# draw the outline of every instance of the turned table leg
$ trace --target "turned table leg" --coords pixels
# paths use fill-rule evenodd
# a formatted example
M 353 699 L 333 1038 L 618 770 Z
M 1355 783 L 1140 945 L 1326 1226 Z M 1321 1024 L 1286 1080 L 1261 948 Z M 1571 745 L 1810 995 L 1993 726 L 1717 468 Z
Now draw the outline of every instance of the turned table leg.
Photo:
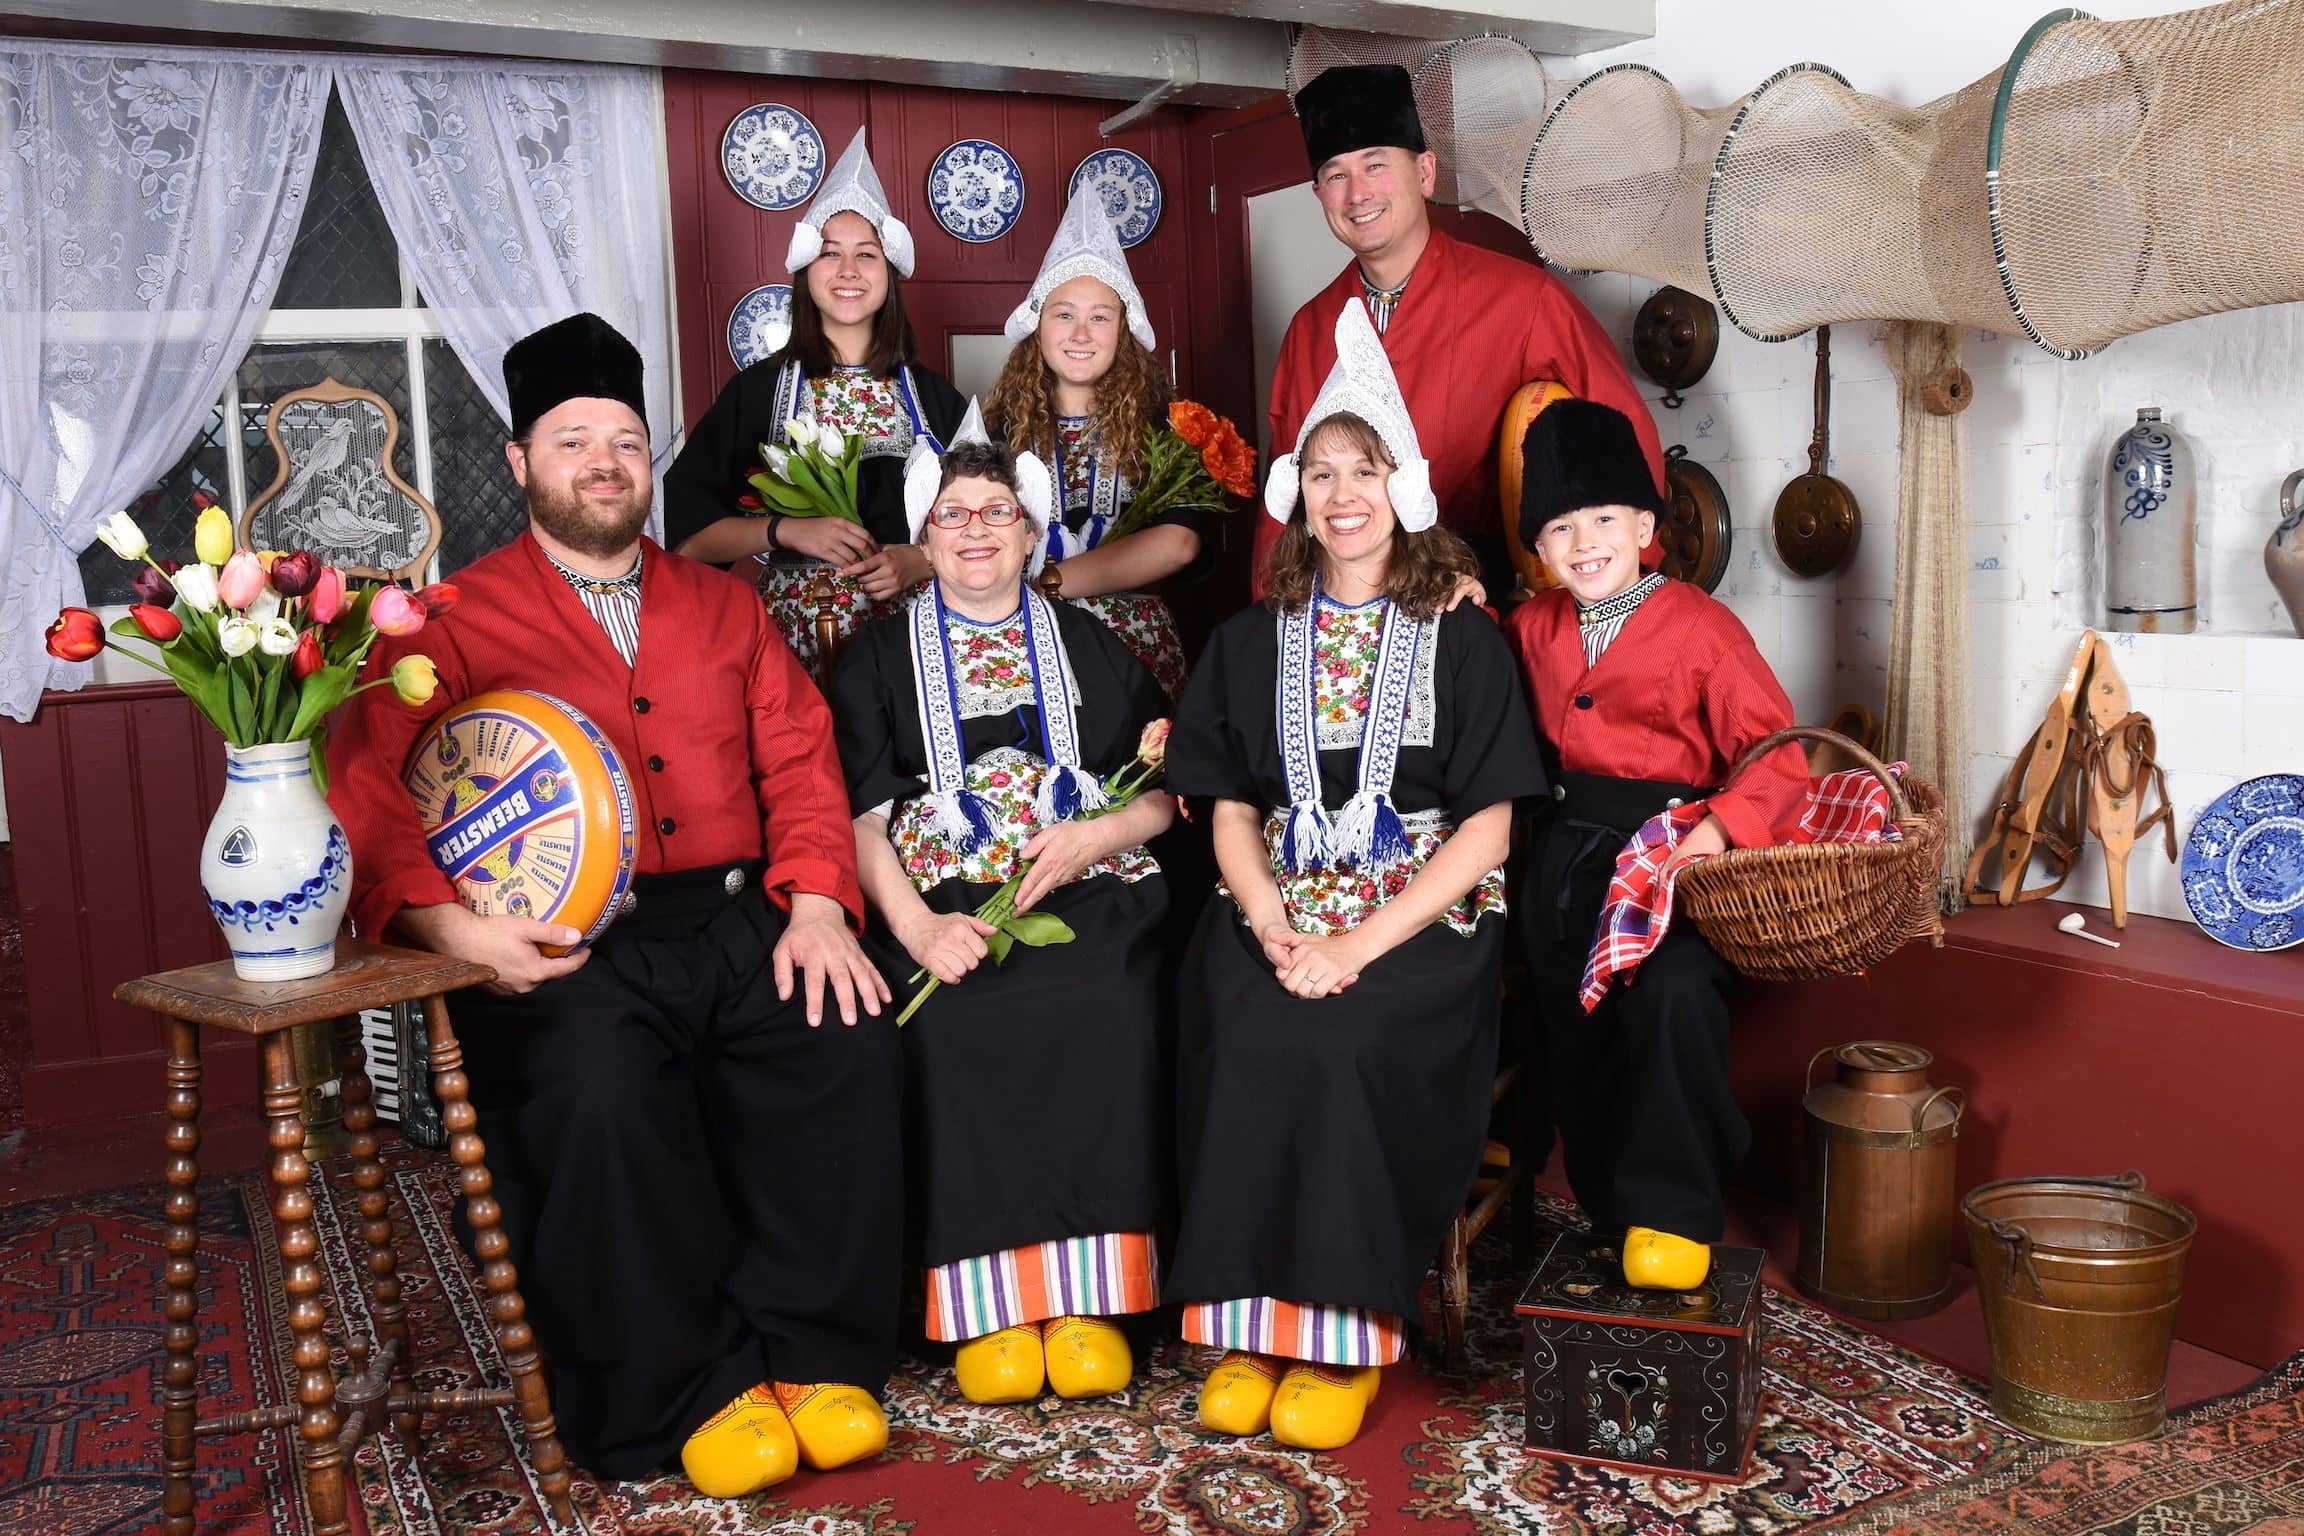
M 201 1065 L 196 1023 L 171 1018 L 167 1084 L 166 1184 L 165 1359 L 163 1374 L 163 1536 L 194 1536 L 198 1357 L 197 1296 L 197 1193 Z
M 569 1469 L 557 1436 L 548 1396 L 505 1234 L 472 1108 L 459 1045 L 452 1030 L 444 996 L 425 1000 L 429 1062 L 447 1133 L 450 1156 L 461 1172 L 461 1188 L 500 1349 L 512 1376 L 517 1407 L 528 1439 L 539 1485 L 553 1514 L 564 1523 L 573 1523 Z
M 345 1128 L 366 1247 L 367 1282 L 378 1347 L 396 1341 L 399 1347 L 393 1358 L 390 1378 L 393 1395 L 413 1403 L 412 1341 L 408 1330 L 397 1269 L 385 1171 L 377 1155 L 372 1085 L 367 1075 L 359 1018 L 355 1014 L 335 1021 L 335 1045 Z M 392 1416 L 393 1426 L 405 1446 L 415 1449 L 419 1415 L 412 1405 Z
M 262 1036 L 263 1100 L 271 1151 L 274 1209 L 298 1375 L 297 1396 L 300 1407 L 301 1462 L 316 1536 L 345 1536 L 349 1529 L 342 1453 L 337 1443 L 336 1384 L 324 1329 L 323 1276 L 317 1260 L 309 1164 L 303 1152 L 305 1127 L 301 1112 L 301 1091 L 288 1032 L 282 1029 Z

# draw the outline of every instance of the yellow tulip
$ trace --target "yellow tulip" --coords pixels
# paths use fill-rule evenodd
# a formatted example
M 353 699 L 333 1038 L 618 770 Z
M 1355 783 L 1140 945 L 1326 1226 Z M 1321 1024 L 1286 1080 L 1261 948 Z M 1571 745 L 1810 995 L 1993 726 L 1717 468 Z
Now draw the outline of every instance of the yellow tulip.
M 400 701 L 411 706 L 421 706 L 432 698 L 438 687 L 436 668 L 431 658 L 419 653 L 411 653 L 394 662 L 390 675 L 392 687 Z
M 234 532 L 231 517 L 219 506 L 210 506 L 200 513 L 195 526 L 194 545 L 197 558 L 208 565 L 220 566 L 230 559 L 234 546 Z

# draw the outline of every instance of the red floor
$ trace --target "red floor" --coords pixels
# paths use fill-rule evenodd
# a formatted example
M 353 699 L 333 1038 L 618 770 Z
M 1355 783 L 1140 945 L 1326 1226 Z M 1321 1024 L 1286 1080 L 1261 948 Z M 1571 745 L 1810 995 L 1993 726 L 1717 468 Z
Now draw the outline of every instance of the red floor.
M 0 1203 L 41 1198 L 153 1180 L 159 1176 L 163 1147 L 164 1118 L 157 1115 L 29 1136 L 12 1154 L 0 1154 Z M 1929 1317 L 1895 1322 L 1866 1321 L 1863 1326 L 1977 1377 L 1988 1376 L 1990 1359 L 1979 1297 L 1969 1270 L 1955 1266 L 1953 1301 Z M 1729 1241 L 1768 1249 L 1769 1282 L 1789 1291 L 1797 1260 L 1797 1226 L 1793 1210 L 1748 1190 L 1732 1200 Z M 2256 1367 L 2178 1341 L 2171 1357 L 2168 1393 L 2171 1406 L 2179 1406 L 2243 1387 L 2261 1374 Z M 252 1107 L 205 1115 L 199 1160 L 204 1173 L 256 1168 L 266 1156 L 261 1120 Z M 1543 1179 L 1547 1187 L 1566 1193 L 1555 1171 Z

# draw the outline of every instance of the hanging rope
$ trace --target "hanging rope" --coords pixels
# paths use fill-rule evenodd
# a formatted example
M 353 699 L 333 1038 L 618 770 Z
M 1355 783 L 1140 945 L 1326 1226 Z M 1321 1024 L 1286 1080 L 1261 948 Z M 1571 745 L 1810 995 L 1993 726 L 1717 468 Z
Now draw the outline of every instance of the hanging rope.
M 1962 414 L 1938 414 L 1931 407 L 1965 394 L 1957 333 L 1943 324 L 1893 320 L 1878 326 L 1875 333 L 1898 382 L 1901 438 L 1893 615 L 1884 724 L 1885 756 L 1907 760 L 1914 773 L 1942 787 L 1946 808 L 1945 858 L 1940 893 L 1947 913 L 1964 906 L 1962 878 L 1975 829 L 1969 815 L 1970 733 L 1967 597 L 1969 563 Z

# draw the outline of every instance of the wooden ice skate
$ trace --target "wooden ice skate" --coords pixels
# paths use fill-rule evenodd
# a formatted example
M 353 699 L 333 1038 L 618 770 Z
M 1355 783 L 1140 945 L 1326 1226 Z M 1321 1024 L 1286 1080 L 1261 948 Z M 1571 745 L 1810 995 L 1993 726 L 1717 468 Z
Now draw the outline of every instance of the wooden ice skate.
M 1972 855 L 1967 873 L 1969 900 L 2010 905 L 2042 898 L 2062 887 L 2076 857 L 2082 829 L 2076 802 L 2076 783 L 2081 763 L 2072 751 L 2080 731 L 2081 691 L 2102 642 L 2088 630 L 2077 647 L 2063 685 L 2005 780 L 1991 830 Z M 2037 851 L 2057 865 L 2056 879 L 2044 886 L 2025 889 L 2026 868 Z M 1983 884 L 1983 866 L 1996 848 L 2001 859 L 1998 884 Z
M 2085 741 L 2081 781 L 2085 789 L 2086 824 L 2103 845 L 2112 922 L 2115 928 L 2124 928 L 2128 909 L 2127 888 L 2128 863 L 2136 840 L 2157 824 L 2163 827 L 2170 861 L 2176 857 L 2173 819 L 2163 774 L 2155 759 L 2156 739 L 2149 717 L 2131 710 L 2128 691 L 2107 647 L 2099 644 L 2084 692 Z M 2158 807 L 2146 815 L 2140 815 L 2147 787 L 2157 787 Z

